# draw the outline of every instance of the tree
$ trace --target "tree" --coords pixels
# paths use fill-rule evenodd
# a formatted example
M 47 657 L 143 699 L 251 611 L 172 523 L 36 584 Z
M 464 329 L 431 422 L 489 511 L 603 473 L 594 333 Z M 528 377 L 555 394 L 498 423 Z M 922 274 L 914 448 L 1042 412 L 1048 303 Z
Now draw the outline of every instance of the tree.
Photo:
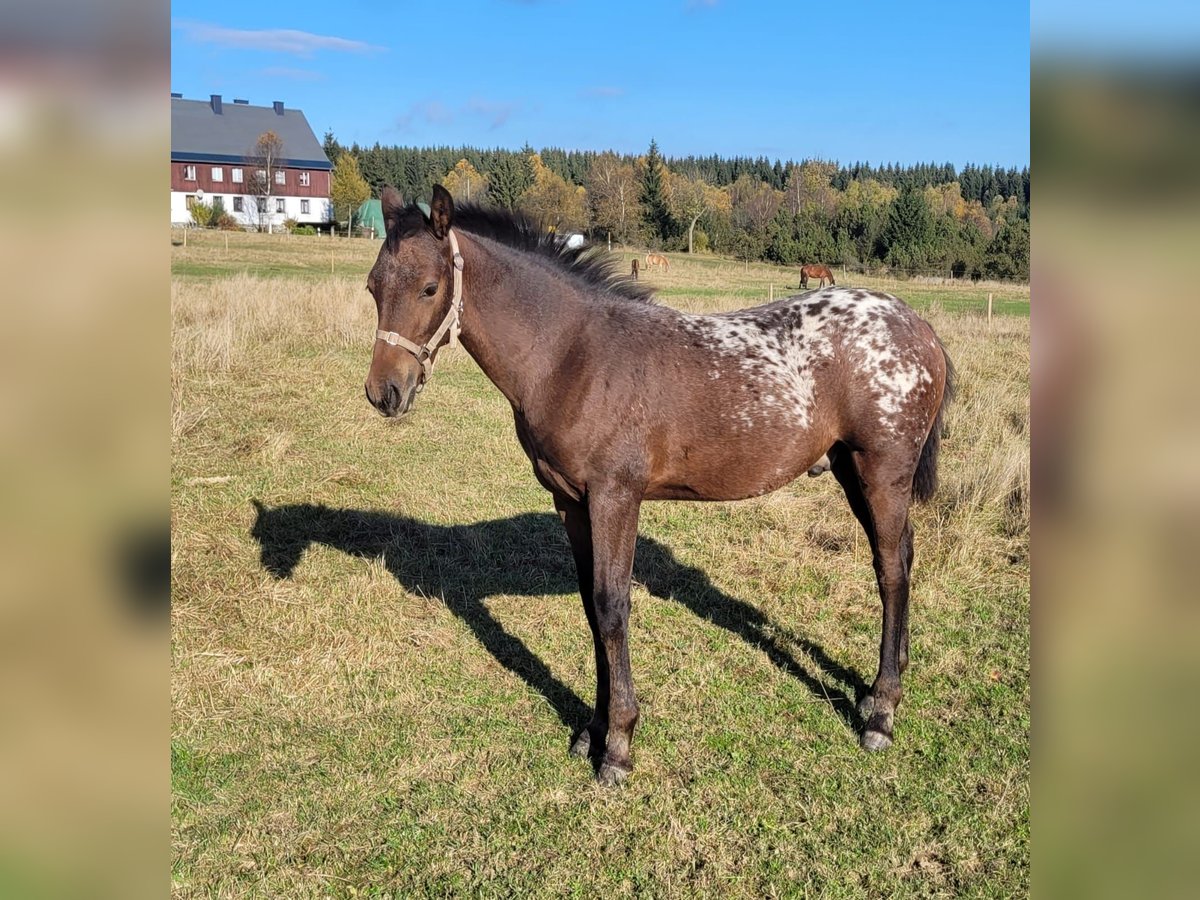
M 772 189 L 770 185 L 748 174 L 742 174 L 729 188 L 730 200 L 735 226 L 754 233 L 760 237 L 764 237 L 779 208 L 781 201 L 780 193 Z
M 586 190 L 572 185 L 544 165 L 539 155 L 534 152 L 529 159 L 534 175 L 533 184 L 520 196 L 519 208 L 537 222 L 544 229 L 551 231 L 563 229 L 583 229 L 587 223 Z
M 651 240 L 657 243 L 669 238 L 673 230 L 673 221 L 667 204 L 665 180 L 666 168 L 655 142 L 652 138 L 641 172 L 641 200 L 643 207 L 643 220 L 646 226 Z
M 929 265 L 930 247 L 934 232 L 933 219 L 922 190 L 908 187 L 901 191 L 890 207 L 880 237 L 884 257 L 889 264 L 912 273 Z
M 479 172 L 466 158 L 459 160 L 451 171 L 443 178 L 441 183 L 450 193 L 456 202 L 483 202 L 488 190 L 488 178 Z
M 729 195 L 719 189 L 712 187 L 699 177 L 690 177 L 668 171 L 666 184 L 667 204 L 671 214 L 678 222 L 687 224 L 688 254 L 692 254 L 694 247 L 694 233 L 697 222 L 709 212 L 723 209 L 728 210 L 730 202 Z
M 282 157 L 284 146 L 282 139 L 273 131 L 269 130 L 261 134 L 247 154 L 245 162 L 249 171 L 244 181 L 247 198 L 254 206 L 254 212 L 257 216 L 259 230 L 262 231 L 264 220 L 268 232 L 273 234 L 273 223 L 274 213 L 270 206 L 279 177 L 285 172 L 279 165 L 279 161 Z
M 1028 279 L 1030 267 L 1030 234 L 1028 222 L 1023 219 L 1018 218 L 1005 222 L 988 245 L 984 256 L 983 271 L 989 277 L 1009 280 Z
M 348 153 L 343 153 L 338 159 L 332 174 L 331 198 L 336 216 L 340 210 L 345 210 L 347 223 L 347 236 L 349 236 L 354 213 L 370 196 L 370 187 L 360 173 L 356 158 Z
M 597 156 L 592 162 L 587 174 L 585 183 L 587 188 L 593 222 L 598 227 L 606 230 L 610 238 L 615 234 L 620 243 L 627 243 L 635 223 L 641 214 L 637 183 L 633 165 L 623 161 L 613 152 L 605 152 Z
M 325 132 L 323 142 L 323 150 L 328 160 L 335 161 L 340 157 L 345 150 L 335 137 L 333 131 L 330 129 Z
M 497 205 L 510 209 L 516 209 L 521 196 L 533 183 L 533 174 L 528 158 L 506 155 L 499 158 L 488 172 L 490 200 Z
M 831 182 L 838 168 L 832 163 L 817 161 L 808 161 L 791 170 L 785 191 L 790 212 L 793 216 L 803 214 L 810 216 L 820 213 L 831 219 L 837 211 L 839 192 L 833 188 Z

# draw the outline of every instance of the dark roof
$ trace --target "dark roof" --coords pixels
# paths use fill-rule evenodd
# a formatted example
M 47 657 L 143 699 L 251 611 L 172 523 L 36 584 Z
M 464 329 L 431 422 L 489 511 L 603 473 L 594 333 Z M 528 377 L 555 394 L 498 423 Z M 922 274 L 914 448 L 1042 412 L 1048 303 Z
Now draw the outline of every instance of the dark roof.
M 273 107 L 263 107 L 225 102 L 219 104 L 221 114 L 214 113 L 214 102 L 172 98 L 171 145 L 171 161 L 225 162 L 232 163 L 244 161 L 260 135 L 270 129 L 281 138 L 283 157 L 279 162 L 281 166 L 329 170 L 332 166 L 301 110 L 280 107 L 282 115 Z

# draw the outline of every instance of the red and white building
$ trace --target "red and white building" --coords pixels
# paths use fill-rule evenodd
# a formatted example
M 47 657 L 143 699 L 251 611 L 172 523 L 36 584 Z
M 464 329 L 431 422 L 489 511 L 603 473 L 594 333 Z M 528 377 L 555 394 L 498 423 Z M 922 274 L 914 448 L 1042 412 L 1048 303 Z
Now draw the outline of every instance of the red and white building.
M 174 225 L 192 222 L 190 206 L 197 201 L 210 206 L 219 196 L 226 211 L 247 229 L 271 226 L 277 229 L 288 219 L 317 226 L 327 226 L 333 218 L 330 196 L 332 166 L 301 110 L 286 109 L 280 100 L 269 107 L 252 106 L 244 99 L 225 104 L 220 95 L 212 95 L 208 101 L 186 100 L 172 93 L 171 182 L 171 220 Z M 281 141 L 280 158 L 271 165 L 269 196 L 254 188 L 267 178 L 262 161 L 254 158 L 254 146 L 266 131 L 274 132 Z

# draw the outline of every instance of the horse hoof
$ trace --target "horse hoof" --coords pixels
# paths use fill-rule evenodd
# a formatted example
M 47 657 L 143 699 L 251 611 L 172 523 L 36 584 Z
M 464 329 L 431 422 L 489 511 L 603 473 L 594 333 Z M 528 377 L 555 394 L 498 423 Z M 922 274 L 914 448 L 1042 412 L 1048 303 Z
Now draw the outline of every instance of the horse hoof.
M 860 741 L 862 749 L 871 752 L 876 752 L 888 749 L 892 745 L 893 741 L 891 737 L 881 732 L 872 730 L 865 730 L 862 735 Z
M 631 769 L 606 762 L 601 765 L 597 775 L 597 780 L 600 785 L 606 787 L 615 787 L 623 785 L 630 773 Z
M 589 730 L 586 728 L 578 734 L 572 743 L 569 750 L 569 754 L 574 757 L 585 758 L 589 755 L 591 744 L 591 735 Z

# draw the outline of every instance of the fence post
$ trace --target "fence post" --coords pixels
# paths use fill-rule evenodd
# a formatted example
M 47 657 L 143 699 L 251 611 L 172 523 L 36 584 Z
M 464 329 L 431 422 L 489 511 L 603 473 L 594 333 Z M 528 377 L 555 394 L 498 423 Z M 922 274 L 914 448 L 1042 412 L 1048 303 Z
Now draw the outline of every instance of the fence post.
M 773 283 L 771 283 L 769 287 L 769 302 L 773 302 Z
M 992 326 L 993 306 L 993 294 L 989 291 L 988 296 L 987 314 L 988 326 Z

